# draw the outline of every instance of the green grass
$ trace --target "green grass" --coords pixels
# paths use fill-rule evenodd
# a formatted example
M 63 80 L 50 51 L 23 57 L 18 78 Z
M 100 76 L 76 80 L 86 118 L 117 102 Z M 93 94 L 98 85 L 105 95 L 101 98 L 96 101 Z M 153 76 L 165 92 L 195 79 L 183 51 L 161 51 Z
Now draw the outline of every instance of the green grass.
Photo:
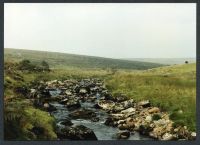
M 176 122 L 182 121 L 186 125 L 192 130 L 196 130 L 196 64 L 187 64 L 183 65 L 179 65 L 152 69 L 151 70 L 130 72 L 119 72 L 112 76 L 106 79 L 106 83 L 108 88 L 114 93 L 122 92 L 126 94 L 131 98 L 138 100 L 149 99 L 153 105 L 160 107 L 163 111 L 167 111 L 174 116 L 170 118 Z M 181 111 L 184 113 L 179 113 Z
M 39 63 L 43 60 L 44 60 L 49 63 L 50 67 L 53 68 L 61 69 L 70 68 L 84 68 L 82 69 L 91 68 L 95 68 L 108 69 L 112 68 L 119 69 L 138 69 L 142 70 L 156 67 L 163 66 L 162 64 L 145 62 L 134 61 L 115 59 L 107 58 L 90 56 L 61 53 L 53 52 L 37 51 L 27 50 L 17 49 L 13 49 L 5 48 L 4 51 L 4 57 L 5 61 L 13 61 L 18 62 L 24 59 L 28 59 L 35 63 Z
M 184 125 L 188 126 L 190 130 L 195 131 L 196 129 L 196 64 L 190 64 L 167 66 L 144 70 L 117 69 L 119 70 L 115 71 L 111 69 L 93 68 L 82 68 L 66 66 L 61 69 L 59 68 L 54 69 L 50 72 L 39 73 L 29 72 L 22 72 L 15 67 L 15 63 L 8 63 L 8 66 L 12 68 L 10 72 L 6 69 L 4 69 L 4 86 L 6 86 L 4 92 L 4 100 L 8 100 L 12 102 L 13 98 L 22 100 L 26 99 L 22 96 L 24 95 L 19 94 L 14 91 L 16 87 L 20 87 L 25 86 L 30 87 L 31 82 L 35 81 L 48 80 L 55 80 L 53 79 L 63 80 L 73 78 L 77 79 L 94 77 L 95 78 L 100 78 L 104 79 L 107 87 L 113 94 L 118 93 L 123 93 L 137 101 L 145 99 L 149 99 L 154 106 L 160 107 L 163 111 L 167 111 L 170 115 L 170 117 L 174 122 L 175 127 L 177 124 Z M 34 108 L 29 105 L 19 112 L 26 115 L 25 120 L 24 127 L 18 126 L 15 121 L 10 124 L 6 124 L 11 127 L 11 131 L 16 132 L 22 129 L 24 129 L 20 132 L 18 132 L 19 137 L 25 139 L 55 139 L 54 127 L 54 123 L 53 119 L 49 117 L 46 113 L 40 110 Z M 36 137 L 27 130 L 34 126 L 40 126 L 46 129 L 44 137 Z M 18 101 L 15 106 L 20 106 L 20 102 Z M 155 116 L 155 120 L 159 118 L 159 116 Z

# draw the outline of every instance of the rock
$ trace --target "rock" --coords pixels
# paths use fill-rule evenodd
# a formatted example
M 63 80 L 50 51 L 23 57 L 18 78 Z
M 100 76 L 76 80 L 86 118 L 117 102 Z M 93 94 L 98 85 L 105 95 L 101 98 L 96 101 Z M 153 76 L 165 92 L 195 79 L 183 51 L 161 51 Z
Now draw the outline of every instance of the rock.
M 130 108 L 129 108 L 125 110 L 121 111 L 121 113 L 125 114 L 135 112 L 136 110 L 136 109 L 132 107 Z
M 155 113 L 159 113 L 160 111 L 160 109 L 156 107 L 154 107 L 150 109 L 147 111 L 151 114 Z
M 161 141 L 162 140 L 174 140 L 174 136 L 173 135 L 169 133 L 165 133 L 162 137 Z
M 56 111 L 57 110 L 56 107 L 55 107 L 52 105 L 48 103 L 44 103 L 43 106 L 45 110 L 49 112 Z
M 144 107 L 145 108 L 150 107 L 150 101 L 149 100 L 146 100 L 138 102 L 138 105 Z
M 97 140 L 97 138 L 93 131 L 90 129 L 82 125 L 75 125 L 77 126 L 66 127 L 62 129 L 58 132 L 58 136 L 60 139 L 64 139 L 79 140 Z
M 100 120 L 98 117 L 94 117 L 90 119 L 92 120 L 90 121 L 97 122 Z
M 72 110 L 77 109 L 81 107 L 81 105 L 78 100 L 74 98 L 69 98 L 71 99 L 65 99 L 61 101 L 61 104 L 65 104 L 66 107 L 70 110 Z
M 104 123 L 105 125 L 115 127 L 117 126 L 117 122 L 116 124 L 114 118 L 110 117 L 108 117 Z
M 146 115 L 145 121 L 150 122 L 152 121 L 152 116 L 148 115 L 147 117 Z
M 196 132 L 193 132 L 192 131 L 191 136 L 189 139 L 191 140 L 195 140 L 196 138 Z
M 120 130 L 127 130 L 129 128 L 127 124 L 119 124 L 118 127 Z
M 70 90 L 66 90 L 65 93 L 68 97 L 69 96 L 73 94 L 72 93 Z
M 88 91 L 84 88 L 81 88 L 79 91 L 80 94 L 86 94 L 87 92 Z
M 149 131 L 150 132 L 153 130 L 150 126 L 146 125 L 140 125 L 139 128 L 139 130 L 138 130 L 140 134 L 145 135 L 149 135 Z
M 125 94 L 117 93 L 117 95 L 116 93 L 114 98 L 113 96 L 113 101 L 116 102 L 122 102 L 127 100 L 128 98 Z
M 60 124 L 66 126 L 70 126 L 74 124 L 68 119 L 65 119 L 61 121 Z
M 61 99 L 60 104 L 66 104 L 67 103 L 69 99 L 67 98 L 66 98 L 62 100 Z
M 135 128 L 135 120 L 134 119 L 129 117 L 129 118 L 126 119 L 126 123 L 129 128 L 129 130 L 131 130 Z
M 119 139 L 128 139 L 130 136 L 130 132 L 128 131 L 120 131 L 122 132 L 118 132 L 116 135 L 116 138 Z
M 115 103 L 113 101 L 107 100 L 102 100 L 98 101 L 98 106 L 103 109 L 106 110 L 111 110 L 112 108 L 113 106 L 114 108 Z
M 116 113 L 121 111 L 125 109 L 124 108 L 123 105 L 119 104 L 116 104 L 112 107 L 111 112 Z
M 134 103 L 133 99 L 132 99 L 122 102 L 121 103 L 125 110 L 126 109 L 131 107 L 135 107 L 134 106 L 133 102 Z
M 30 131 L 34 133 L 35 135 L 39 136 L 43 136 L 45 132 L 45 129 L 42 127 L 33 127 Z
M 96 117 L 96 113 L 91 110 L 87 109 L 78 109 L 80 110 L 76 110 L 70 113 L 69 116 L 70 117 L 74 119 L 88 119 L 92 120 L 92 118 Z

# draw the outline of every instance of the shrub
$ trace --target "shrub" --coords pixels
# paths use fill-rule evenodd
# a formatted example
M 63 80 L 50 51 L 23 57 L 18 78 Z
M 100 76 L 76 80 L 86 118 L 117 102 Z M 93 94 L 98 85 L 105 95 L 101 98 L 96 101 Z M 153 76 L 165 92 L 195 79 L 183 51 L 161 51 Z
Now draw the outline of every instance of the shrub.
M 161 119 L 161 118 L 160 114 L 153 114 L 152 119 L 153 120 L 157 120 Z

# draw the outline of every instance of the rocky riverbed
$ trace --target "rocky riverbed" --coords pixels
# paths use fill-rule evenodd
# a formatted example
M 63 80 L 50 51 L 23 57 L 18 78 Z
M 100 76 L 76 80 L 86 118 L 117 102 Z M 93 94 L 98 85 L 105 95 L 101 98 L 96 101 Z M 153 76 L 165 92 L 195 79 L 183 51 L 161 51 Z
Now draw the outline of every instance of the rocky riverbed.
M 194 140 L 196 137 L 196 133 L 188 130 L 186 126 L 174 126 L 173 121 L 169 119 L 169 115 L 165 112 L 162 112 L 159 108 L 152 106 L 150 100 L 142 100 L 139 102 L 134 101 L 123 94 L 117 94 L 116 96 L 112 96 L 105 86 L 102 80 L 98 79 L 83 79 L 81 80 L 68 80 L 60 81 L 56 80 L 45 82 L 41 81 L 31 89 L 29 98 L 33 100 L 35 106 L 50 113 L 50 115 L 54 116 L 56 120 L 56 131 L 59 140 L 115 140 L 119 139 L 140 140 Z

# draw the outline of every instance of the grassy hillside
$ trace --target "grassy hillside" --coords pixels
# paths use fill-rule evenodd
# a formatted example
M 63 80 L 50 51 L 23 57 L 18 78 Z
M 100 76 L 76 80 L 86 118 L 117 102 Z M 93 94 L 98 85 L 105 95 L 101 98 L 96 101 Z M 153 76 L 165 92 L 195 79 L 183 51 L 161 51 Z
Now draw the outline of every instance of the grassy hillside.
M 131 72 L 119 72 L 112 76 L 108 77 L 106 82 L 109 89 L 114 93 L 122 92 L 128 95 L 128 96 L 137 100 L 149 99 L 155 106 L 157 106 L 170 113 L 171 119 L 175 121 L 176 123 L 183 124 L 187 125 L 190 129 L 195 130 L 196 124 L 196 64 L 194 63 L 192 64 L 176 65 L 172 66 L 162 67 L 143 71 Z
M 125 59 L 127 60 L 138 61 L 145 62 L 158 63 L 158 62 L 162 64 L 170 65 L 179 64 L 184 64 L 186 60 L 187 61 L 190 63 L 194 63 L 196 62 L 196 58 L 131 58 L 129 59 Z
M 17 49 L 10 49 L 6 48 L 5 50 L 4 48 L 4 57 L 5 61 L 9 60 L 10 61 L 15 61 L 17 62 L 22 60 L 23 59 L 28 59 L 36 63 L 41 61 L 43 60 L 47 61 L 50 65 L 51 68 L 72 68 L 76 67 L 81 68 L 98 68 L 105 69 L 109 68 L 122 69 L 137 69 L 142 70 L 156 67 L 163 66 L 163 65 L 157 63 L 153 63 L 134 61 L 124 60 L 107 58 L 78 55 L 62 53 L 52 52 L 36 51 Z

